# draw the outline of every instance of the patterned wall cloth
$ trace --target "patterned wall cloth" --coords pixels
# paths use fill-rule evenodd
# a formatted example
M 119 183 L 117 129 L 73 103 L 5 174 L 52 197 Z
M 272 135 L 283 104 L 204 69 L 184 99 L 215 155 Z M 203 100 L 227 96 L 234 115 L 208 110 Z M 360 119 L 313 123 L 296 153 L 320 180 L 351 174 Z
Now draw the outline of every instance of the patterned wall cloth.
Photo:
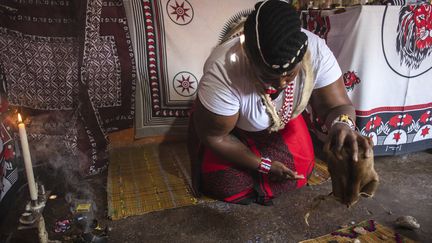
M 136 53 L 138 80 L 143 99 L 137 107 L 143 117 L 138 117 L 137 128 L 138 133 L 143 130 L 142 136 L 155 135 L 160 135 L 176 126 L 184 126 L 187 121 L 188 112 L 194 99 L 198 82 L 201 76 L 204 63 L 212 48 L 217 45 L 221 36 L 232 21 L 238 16 L 253 8 L 257 0 L 244 0 L 240 1 L 224 0 L 219 1 L 207 0 L 162 0 L 158 1 L 146 0 L 130 0 L 125 2 L 127 15 L 130 23 L 132 39 Z
M 375 155 L 390 155 L 399 154 L 432 148 L 432 34 L 432 7 L 428 4 L 421 5 L 389 6 L 361 6 L 348 9 L 345 13 L 324 16 L 323 12 L 316 12 L 304 17 L 305 26 L 323 37 L 337 58 L 344 74 L 344 81 L 348 94 L 356 109 L 358 128 L 363 135 L 371 137 L 375 145 Z
M 344 73 L 344 80 L 349 95 L 355 106 L 358 117 L 357 124 L 361 133 L 372 138 L 376 145 L 375 154 L 379 155 L 404 153 L 432 147 L 431 86 L 432 41 L 431 10 L 430 5 L 413 6 L 363 6 L 348 8 L 345 13 L 331 15 L 332 11 L 312 12 L 308 15 L 303 15 L 304 27 L 316 33 L 325 39 L 338 60 Z M 137 58 L 138 80 L 141 85 L 143 95 L 142 110 L 142 123 L 138 123 L 137 130 L 146 128 L 153 133 L 162 133 L 161 127 L 172 127 L 172 125 L 184 125 L 202 73 L 202 68 L 206 58 L 233 17 L 252 8 L 256 1 L 250 0 L 235 1 L 171 0 L 129 0 L 127 4 L 126 12 L 131 26 L 132 39 Z
M 133 123 L 135 102 L 135 62 L 122 0 L 0 0 L 0 81 L 6 90 L 6 94 L 12 110 L 21 112 L 27 124 L 33 162 L 46 162 L 54 157 L 59 158 L 63 156 L 75 164 L 81 174 L 85 175 L 98 173 L 108 164 L 106 132 L 132 127 Z
M 15 146 L 14 135 L 13 137 L 15 131 L 13 122 L 10 118 L 10 112 L 8 112 L 9 105 L 6 97 L 4 91 L 0 87 L 0 116 L 1 120 L 0 125 L 0 202 L 4 198 L 6 194 L 18 180 L 18 173 L 17 162 L 15 158 Z

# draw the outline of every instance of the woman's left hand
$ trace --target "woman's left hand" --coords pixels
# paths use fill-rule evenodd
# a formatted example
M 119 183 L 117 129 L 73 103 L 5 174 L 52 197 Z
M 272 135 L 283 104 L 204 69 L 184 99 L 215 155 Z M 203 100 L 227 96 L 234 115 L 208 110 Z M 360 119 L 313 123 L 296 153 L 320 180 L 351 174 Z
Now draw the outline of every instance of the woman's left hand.
M 327 145 L 328 147 L 338 159 L 342 160 L 342 148 L 345 147 L 346 151 L 351 151 L 353 161 L 357 162 L 359 158 L 359 147 L 362 147 L 361 151 L 365 151 L 364 156 L 367 158 L 371 157 L 373 153 L 372 149 L 373 145 L 372 141 L 369 137 L 363 136 L 356 131 L 354 131 L 348 126 L 344 124 L 340 123 L 338 124 L 334 124 L 329 131 Z

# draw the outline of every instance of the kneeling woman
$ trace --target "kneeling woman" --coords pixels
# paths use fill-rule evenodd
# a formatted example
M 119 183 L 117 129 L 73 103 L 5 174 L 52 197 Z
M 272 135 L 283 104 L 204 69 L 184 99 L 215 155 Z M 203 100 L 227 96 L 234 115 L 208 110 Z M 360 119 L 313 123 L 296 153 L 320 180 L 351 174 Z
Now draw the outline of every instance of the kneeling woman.
M 204 73 L 199 85 L 197 98 L 189 124 L 189 151 L 192 162 L 192 176 L 195 193 L 202 192 L 212 197 L 228 202 L 244 204 L 255 202 L 262 204 L 269 204 L 273 198 L 285 192 L 304 186 L 314 166 L 314 158 L 313 147 L 307 127 L 301 113 L 309 102 L 317 114 L 325 120 L 329 131 L 329 140 L 333 149 L 337 152 L 345 145 L 353 152 L 353 160 L 357 160 L 358 146 L 364 146 L 366 151 L 370 146 L 367 140 L 354 131 L 355 112 L 345 90 L 339 66 L 334 56 L 322 39 L 310 32 L 301 29 L 299 16 L 291 5 L 279 0 L 270 0 L 257 3 L 254 10 L 245 21 L 243 34 L 226 41 L 215 48 L 205 63 Z

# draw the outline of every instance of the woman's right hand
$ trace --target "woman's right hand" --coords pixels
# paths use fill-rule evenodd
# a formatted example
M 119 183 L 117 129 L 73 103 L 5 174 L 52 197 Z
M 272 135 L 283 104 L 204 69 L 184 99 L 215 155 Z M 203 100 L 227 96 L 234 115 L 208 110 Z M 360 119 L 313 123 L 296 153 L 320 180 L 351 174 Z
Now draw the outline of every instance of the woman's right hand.
M 272 164 L 270 170 L 269 176 L 270 180 L 275 181 L 279 181 L 292 180 L 305 179 L 304 175 L 300 175 L 295 171 L 293 171 L 288 168 L 282 163 L 278 161 L 272 161 Z

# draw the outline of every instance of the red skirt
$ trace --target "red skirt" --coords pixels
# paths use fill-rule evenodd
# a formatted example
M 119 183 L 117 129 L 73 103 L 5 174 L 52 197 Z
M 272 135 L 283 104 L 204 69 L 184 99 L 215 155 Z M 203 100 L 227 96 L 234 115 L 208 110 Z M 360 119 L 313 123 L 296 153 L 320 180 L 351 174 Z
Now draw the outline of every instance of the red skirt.
M 288 180 L 281 182 L 276 182 L 269 180 L 268 175 L 260 173 L 252 170 L 239 167 L 228 161 L 222 159 L 207 148 L 200 146 L 200 151 L 199 155 L 190 155 L 200 160 L 195 166 L 201 166 L 194 169 L 200 173 L 200 191 L 209 196 L 217 199 L 232 203 L 247 204 L 254 202 L 262 204 L 267 204 L 271 203 L 271 199 L 281 194 L 306 185 L 307 179 L 293 180 Z M 267 131 L 256 132 L 234 131 L 233 135 L 237 137 L 259 157 L 265 157 L 282 162 L 290 169 L 308 178 L 312 171 L 314 164 L 314 155 L 312 142 L 305 121 L 301 115 L 288 123 L 282 131 L 270 133 Z

